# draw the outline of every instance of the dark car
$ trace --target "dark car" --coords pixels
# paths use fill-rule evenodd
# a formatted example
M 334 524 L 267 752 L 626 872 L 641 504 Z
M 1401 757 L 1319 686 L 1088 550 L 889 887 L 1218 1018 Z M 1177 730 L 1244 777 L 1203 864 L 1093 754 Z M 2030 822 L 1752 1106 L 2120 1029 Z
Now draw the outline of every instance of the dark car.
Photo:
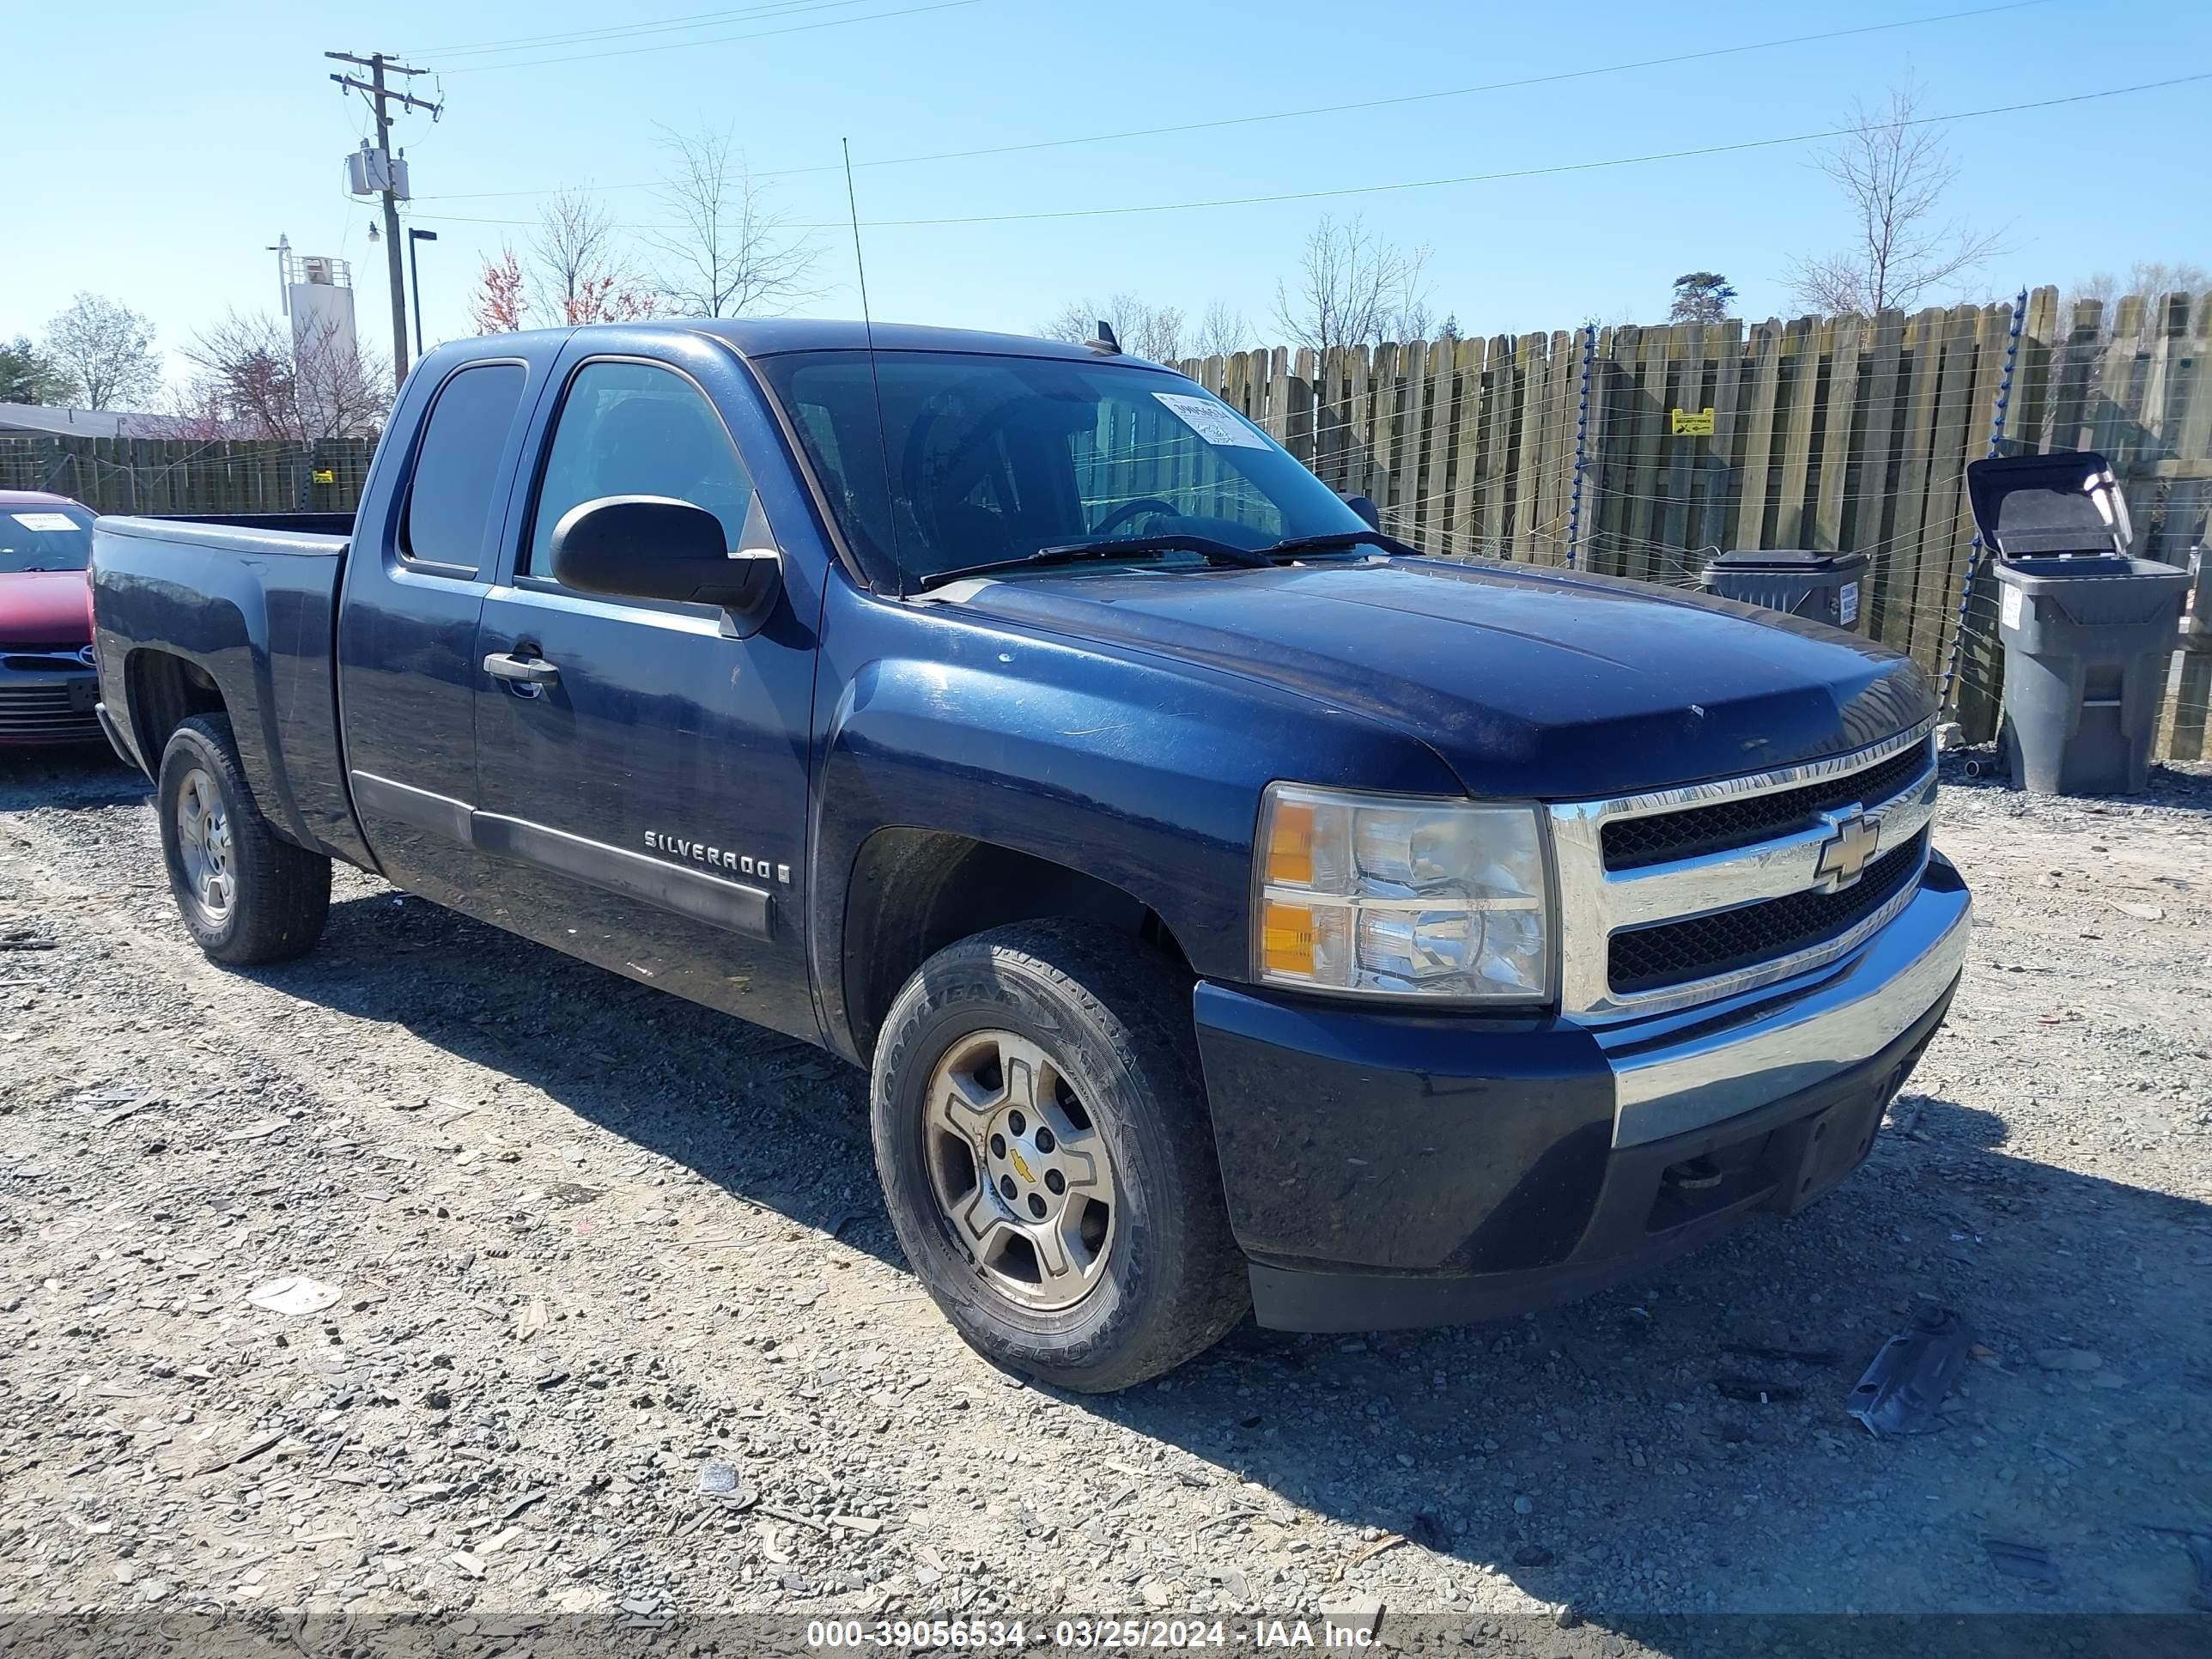
M 101 736 L 95 713 L 98 695 L 92 645 L 92 612 L 88 577 L 94 513 L 70 498 L 43 492 L 0 490 L 0 746 L 98 741 Z

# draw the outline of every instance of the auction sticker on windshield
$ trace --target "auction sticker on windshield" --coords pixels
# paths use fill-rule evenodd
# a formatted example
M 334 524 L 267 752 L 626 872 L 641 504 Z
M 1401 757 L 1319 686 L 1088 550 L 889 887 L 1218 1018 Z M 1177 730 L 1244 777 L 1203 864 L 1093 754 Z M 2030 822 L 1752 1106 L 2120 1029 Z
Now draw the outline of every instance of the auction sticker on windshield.
M 1212 399 L 1182 394 L 1155 392 L 1153 397 L 1210 444 L 1266 448 L 1266 440 L 1224 405 Z
M 64 532 L 76 530 L 81 526 L 67 514 L 51 512 L 17 513 L 11 515 L 19 525 L 30 531 L 46 532 Z

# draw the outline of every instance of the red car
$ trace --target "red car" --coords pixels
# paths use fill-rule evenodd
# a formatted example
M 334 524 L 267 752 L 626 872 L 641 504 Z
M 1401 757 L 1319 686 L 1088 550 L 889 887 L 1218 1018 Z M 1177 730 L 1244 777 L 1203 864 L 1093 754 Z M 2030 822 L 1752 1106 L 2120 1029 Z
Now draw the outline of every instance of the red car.
M 88 568 L 94 514 L 70 498 L 41 492 L 0 491 L 0 746 L 98 741 L 101 735 L 94 714 L 98 694 L 94 658 Z

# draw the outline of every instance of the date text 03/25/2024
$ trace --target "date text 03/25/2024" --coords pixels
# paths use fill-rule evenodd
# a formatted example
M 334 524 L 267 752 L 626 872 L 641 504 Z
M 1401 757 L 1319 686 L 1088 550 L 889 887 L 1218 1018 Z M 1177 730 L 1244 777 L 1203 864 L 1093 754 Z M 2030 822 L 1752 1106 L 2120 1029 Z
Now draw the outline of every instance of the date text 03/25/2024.
M 1050 1623 L 979 1620 L 817 1620 L 808 1623 L 805 1638 L 809 1649 L 829 1650 L 1018 1649 L 1048 1642 L 1058 1650 L 1084 1650 L 1243 1648 L 1259 1650 L 1316 1649 L 1364 1650 L 1373 1642 L 1372 1621 L 1343 1622 L 1325 1615 L 1319 1619 L 1255 1619 L 1242 1621 L 1195 1619 L 1062 1619 Z

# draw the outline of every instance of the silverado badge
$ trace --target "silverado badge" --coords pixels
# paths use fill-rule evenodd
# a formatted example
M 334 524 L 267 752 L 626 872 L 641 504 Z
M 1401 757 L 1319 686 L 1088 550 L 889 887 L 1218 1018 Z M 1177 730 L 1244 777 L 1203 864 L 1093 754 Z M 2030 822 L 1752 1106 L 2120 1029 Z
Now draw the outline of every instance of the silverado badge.
M 791 866 L 777 863 L 764 856 L 742 854 L 701 842 L 648 830 L 644 833 L 644 843 L 648 850 L 697 863 L 725 872 L 775 881 L 787 886 L 792 883 Z

